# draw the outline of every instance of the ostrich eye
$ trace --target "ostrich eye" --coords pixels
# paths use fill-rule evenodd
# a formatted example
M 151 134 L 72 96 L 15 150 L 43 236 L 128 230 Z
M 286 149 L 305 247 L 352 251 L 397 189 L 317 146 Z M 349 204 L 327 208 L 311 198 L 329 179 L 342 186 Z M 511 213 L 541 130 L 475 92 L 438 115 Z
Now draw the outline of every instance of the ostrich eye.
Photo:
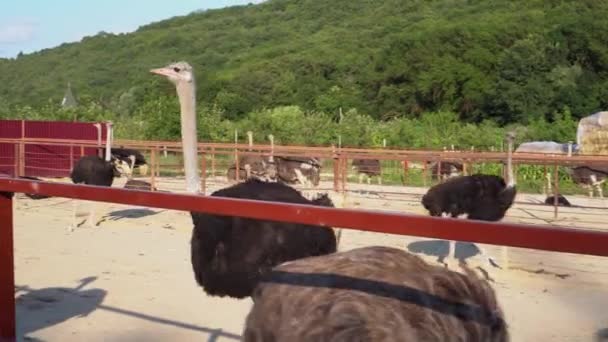
M 180 68 L 176 67 L 175 67 L 172 69 L 176 72 L 180 72 Z

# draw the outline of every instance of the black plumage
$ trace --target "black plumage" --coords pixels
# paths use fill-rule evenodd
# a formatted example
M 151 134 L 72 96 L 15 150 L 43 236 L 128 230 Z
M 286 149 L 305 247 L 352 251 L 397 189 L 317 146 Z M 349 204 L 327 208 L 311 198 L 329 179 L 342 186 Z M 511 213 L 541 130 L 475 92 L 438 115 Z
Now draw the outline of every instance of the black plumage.
M 432 216 L 441 216 L 442 213 L 447 213 L 454 217 L 465 213 L 469 219 L 473 219 L 489 221 L 497 221 L 503 218 L 506 212 L 513 204 L 516 193 L 516 186 L 506 186 L 504 179 L 500 177 L 492 175 L 475 174 L 470 176 L 462 176 L 453 178 L 432 187 L 422 198 L 422 203 Z
M 70 175 L 72 182 L 76 184 L 82 184 L 102 186 L 111 186 L 113 182 L 114 177 L 119 177 L 120 173 L 116 168 L 114 162 L 105 160 L 97 156 L 91 155 L 93 156 L 85 156 L 78 160 Z
M 191 242 L 191 260 L 196 280 L 208 295 L 242 298 L 250 296 L 259 279 L 275 266 L 284 262 L 305 257 L 329 254 L 335 252 L 337 245 L 335 233 L 332 228 L 301 224 L 231 217 L 192 212 L 194 227 Z M 333 207 L 331 200 L 325 194 L 311 201 L 302 196 L 300 192 L 282 183 L 268 183 L 253 178 L 246 181 L 214 192 L 211 196 L 314 205 Z

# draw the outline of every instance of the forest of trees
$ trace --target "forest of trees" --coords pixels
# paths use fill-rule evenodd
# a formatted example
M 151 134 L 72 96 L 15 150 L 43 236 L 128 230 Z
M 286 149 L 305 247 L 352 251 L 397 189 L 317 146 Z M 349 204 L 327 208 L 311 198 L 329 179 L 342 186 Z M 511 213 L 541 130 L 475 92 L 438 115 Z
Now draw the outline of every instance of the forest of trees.
M 149 74 L 148 70 L 176 60 L 186 60 L 194 66 L 197 75 L 201 138 L 229 141 L 235 129 L 274 134 L 283 143 L 330 144 L 340 135 L 345 145 L 378 146 L 386 138 L 390 146 L 437 147 L 447 144 L 485 146 L 496 145 L 505 129 L 518 129 L 519 139 L 573 140 L 577 119 L 608 107 L 608 34 L 608 2 L 591 0 L 570 1 L 558 0 L 374 0 L 270 0 L 260 4 L 198 12 L 147 25 L 133 33 L 116 35 L 103 32 L 83 40 L 11 59 L 0 59 L 0 118 L 76 120 L 114 120 L 118 126 L 118 136 L 153 139 L 176 139 L 179 135 L 178 108 L 172 84 Z M 69 80 L 81 107 L 62 111 L 59 105 Z M 340 123 L 340 108 L 344 114 Z

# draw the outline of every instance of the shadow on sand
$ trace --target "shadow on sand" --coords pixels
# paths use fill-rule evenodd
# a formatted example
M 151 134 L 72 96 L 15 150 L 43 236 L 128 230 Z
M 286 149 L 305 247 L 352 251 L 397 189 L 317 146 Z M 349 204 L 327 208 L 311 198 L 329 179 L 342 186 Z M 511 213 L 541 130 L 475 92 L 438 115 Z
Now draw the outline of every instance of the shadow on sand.
M 595 341 L 598 342 L 608 342 L 608 328 L 604 328 L 599 330 L 598 330 L 595 335 Z
M 448 256 L 449 248 L 449 241 L 445 240 L 427 240 L 423 241 L 417 241 L 409 243 L 407 246 L 408 251 L 415 253 L 419 253 L 431 256 L 436 256 L 439 263 L 444 263 L 444 259 Z M 454 251 L 455 257 L 459 262 L 465 263 L 467 258 L 480 254 L 480 250 L 474 243 L 455 241 Z
M 145 208 L 138 208 L 136 209 L 128 209 L 112 211 L 105 215 L 105 219 L 112 221 L 115 221 L 127 218 L 131 218 L 135 219 L 155 215 L 161 212 L 159 211 L 155 211 Z
M 73 318 L 85 317 L 96 310 L 102 310 L 109 311 L 118 315 L 124 315 L 157 323 L 201 332 L 209 335 L 207 341 L 216 341 L 219 337 L 240 341 L 241 335 L 224 332 L 220 329 L 213 329 L 196 325 L 153 316 L 142 313 L 102 304 L 107 294 L 106 290 L 96 288 L 92 289 L 82 289 L 98 278 L 93 276 L 81 279 L 76 287 L 72 288 L 60 287 L 54 287 L 39 289 L 33 289 L 27 286 L 15 286 L 16 296 L 17 333 L 19 338 L 26 341 L 40 341 L 42 340 L 27 335 L 48 327 L 56 325 Z

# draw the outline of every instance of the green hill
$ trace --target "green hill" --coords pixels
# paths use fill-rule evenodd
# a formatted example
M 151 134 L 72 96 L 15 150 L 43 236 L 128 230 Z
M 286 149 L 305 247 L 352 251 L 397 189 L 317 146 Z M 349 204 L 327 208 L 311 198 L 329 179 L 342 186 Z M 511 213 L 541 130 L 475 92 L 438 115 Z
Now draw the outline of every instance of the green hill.
M 356 109 L 377 119 L 414 118 L 427 111 L 452 111 L 465 122 L 478 122 L 489 118 L 499 123 L 520 122 L 546 117 L 566 106 L 578 117 L 606 108 L 608 103 L 608 1 L 527 0 L 523 1 L 483 0 L 270 0 L 264 3 L 195 13 L 143 26 L 133 33 L 116 35 L 103 32 L 83 40 L 11 59 L 0 59 L 0 108 L 29 105 L 34 108 L 60 102 L 69 80 L 80 103 L 95 102 L 107 110 L 131 115 L 133 110 L 162 95 L 174 96 L 174 90 L 168 82 L 149 75 L 148 70 L 176 60 L 187 60 L 196 68 L 198 83 L 198 96 L 201 104 L 216 105 L 230 119 L 238 119 L 255 110 L 294 104 L 306 110 L 336 113 L 338 108 Z

